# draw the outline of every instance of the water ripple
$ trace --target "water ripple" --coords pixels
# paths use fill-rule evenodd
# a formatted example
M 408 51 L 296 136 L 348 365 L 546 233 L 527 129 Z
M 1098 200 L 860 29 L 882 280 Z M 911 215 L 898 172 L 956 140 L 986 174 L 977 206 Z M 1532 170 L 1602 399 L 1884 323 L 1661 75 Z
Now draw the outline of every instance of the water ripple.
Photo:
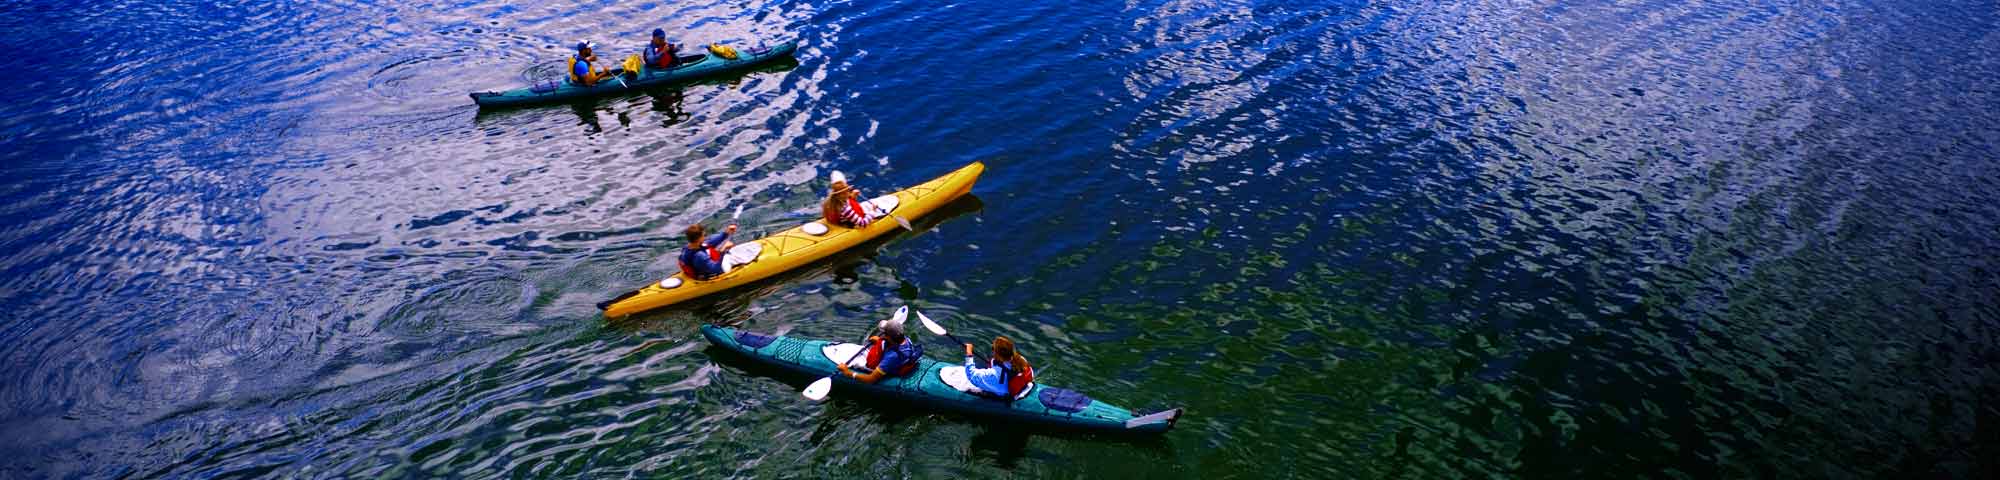
M 1996 121 L 1994 6 L 1969 1 L 1920 4 L 1667 2 L 1486 4 L 1159 0 L 1106 3 L 816 2 L 562 4 L 184 1 L 0 4 L 0 42 L 28 47 L 1 59 L 0 176 L 0 353 L 1 452 L 32 460 L 4 471 L 24 477 L 821 476 L 1470 476 L 1984 476 L 1995 339 Z M 1184 406 L 1193 414 L 1164 440 L 1031 435 L 951 416 L 799 400 L 797 388 L 711 356 L 696 327 L 708 321 L 819 338 L 853 338 L 898 304 L 919 307 L 966 339 L 1017 338 L 1051 382 L 1142 410 Z M 594 303 L 672 272 L 677 229 L 744 206 L 744 228 L 761 233 L 809 219 L 828 170 L 840 169 L 871 191 L 888 191 L 977 159 L 990 165 L 976 203 L 951 220 L 708 306 L 606 324 Z M 522 68 L 560 60 L 574 41 L 592 39 L 615 57 L 634 52 L 653 27 L 686 44 L 798 40 L 797 60 L 740 74 L 569 106 L 480 113 L 465 93 L 517 86 Z

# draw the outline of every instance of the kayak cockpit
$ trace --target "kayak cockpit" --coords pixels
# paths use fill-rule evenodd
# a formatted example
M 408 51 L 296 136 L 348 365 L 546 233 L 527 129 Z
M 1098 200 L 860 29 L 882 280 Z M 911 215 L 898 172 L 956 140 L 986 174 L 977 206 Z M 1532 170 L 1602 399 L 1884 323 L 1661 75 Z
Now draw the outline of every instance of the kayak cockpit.
M 866 358 L 861 358 L 856 354 L 863 349 L 862 345 L 847 343 L 831 343 L 822 347 L 822 355 L 831 362 L 837 364 L 842 361 L 853 359 L 848 365 L 852 368 L 866 366 Z
M 976 397 L 1000 401 L 1004 400 L 1004 395 L 998 395 L 986 392 L 972 384 L 963 365 L 941 367 L 938 372 L 939 380 L 949 386 L 963 393 L 967 393 Z M 1026 397 L 1037 389 L 1037 384 L 1029 383 L 1013 400 L 1019 400 Z

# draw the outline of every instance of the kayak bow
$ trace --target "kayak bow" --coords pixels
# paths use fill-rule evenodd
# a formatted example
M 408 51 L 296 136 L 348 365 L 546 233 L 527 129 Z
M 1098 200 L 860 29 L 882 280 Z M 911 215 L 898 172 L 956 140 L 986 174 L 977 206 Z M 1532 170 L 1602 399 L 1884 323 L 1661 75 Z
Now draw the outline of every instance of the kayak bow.
M 553 86 L 539 86 L 496 92 L 476 92 L 469 95 L 480 107 L 506 107 L 553 103 L 614 94 L 684 80 L 693 79 L 746 68 L 791 54 L 796 48 L 795 42 L 788 41 L 774 46 L 742 50 L 737 59 L 731 60 L 706 52 L 696 55 L 683 56 L 680 64 L 668 69 L 645 68 L 642 73 L 632 77 L 620 76 L 615 80 L 607 79 L 592 86 L 584 86 L 563 81 Z
M 1183 412 L 1180 408 L 1144 415 L 1091 398 L 1079 392 L 1035 383 L 1013 401 L 965 392 L 972 385 L 966 380 L 963 366 L 922 358 L 914 374 L 905 377 L 884 379 L 871 385 L 835 374 L 837 362 L 852 357 L 861 345 L 760 334 L 705 324 L 701 330 L 709 342 L 754 361 L 806 377 L 831 376 L 837 384 L 835 391 L 868 395 L 913 403 L 927 407 L 1007 422 L 1031 424 L 1046 427 L 1109 433 L 1159 434 L 1170 430 Z
M 955 171 L 921 184 L 867 201 L 888 213 L 865 227 L 852 228 L 815 221 L 733 247 L 724 262 L 737 258 L 753 259 L 749 263 L 734 267 L 722 275 L 706 280 L 694 280 L 678 272 L 667 278 L 599 305 L 607 318 L 620 318 L 725 291 L 795 269 L 876 238 L 895 233 L 900 227 L 886 215 L 898 215 L 908 218 L 922 217 L 968 193 L 985 168 L 981 162 L 974 162 Z

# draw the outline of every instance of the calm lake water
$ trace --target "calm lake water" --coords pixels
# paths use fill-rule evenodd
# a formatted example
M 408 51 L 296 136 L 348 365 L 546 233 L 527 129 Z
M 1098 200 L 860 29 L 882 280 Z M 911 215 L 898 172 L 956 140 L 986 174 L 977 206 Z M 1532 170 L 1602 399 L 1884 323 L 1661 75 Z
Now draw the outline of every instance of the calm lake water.
M 1994 1 L 1886 2 L 956 1 L 465 3 L 25 0 L 0 9 L 0 253 L 0 477 L 713 477 L 1466 478 L 2000 477 L 2000 23 Z M 949 415 L 800 399 L 795 386 L 720 361 L 697 331 L 706 322 L 820 338 L 852 338 L 899 305 L 914 305 L 968 338 L 1016 337 L 1049 382 L 1140 410 L 1187 407 L 1178 429 L 1155 440 L 1042 434 Z M 713 305 L 607 323 L 593 304 L 674 272 L 675 233 L 691 221 L 724 222 L 739 204 L 750 232 L 774 231 L 809 219 L 833 169 L 880 193 L 980 160 L 991 167 L 973 194 L 934 226 Z M 465 94 L 520 86 L 519 73 L 591 38 L 612 58 L 633 53 L 656 26 L 681 43 L 799 41 L 798 59 L 745 74 L 574 105 L 480 113 Z M 929 338 L 932 358 L 954 358 Z

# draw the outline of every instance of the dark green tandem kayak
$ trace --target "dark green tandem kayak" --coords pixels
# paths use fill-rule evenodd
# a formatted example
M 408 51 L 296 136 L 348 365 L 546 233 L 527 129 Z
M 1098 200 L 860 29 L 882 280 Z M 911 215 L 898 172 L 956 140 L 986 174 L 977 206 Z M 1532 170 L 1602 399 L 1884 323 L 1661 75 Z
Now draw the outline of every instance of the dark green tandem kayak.
M 531 87 L 499 92 L 477 92 L 469 94 L 480 107 L 505 107 L 555 103 L 615 94 L 678 81 L 694 79 L 725 72 L 737 71 L 789 55 L 795 50 L 795 42 L 788 41 L 778 45 L 740 49 L 736 60 L 729 60 L 703 50 L 700 54 L 682 55 L 680 65 L 669 69 L 646 68 L 638 75 L 622 75 L 617 78 L 604 80 L 588 87 L 561 80 Z
M 804 376 L 817 377 L 832 376 L 835 382 L 833 390 L 843 395 L 867 395 L 900 400 L 942 410 L 1014 423 L 1025 423 L 1062 429 L 1104 432 L 1157 434 L 1171 430 L 1182 411 L 1178 408 L 1143 416 L 1066 389 L 1034 384 L 1013 401 L 965 392 L 969 387 L 962 365 L 922 359 L 916 372 L 907 377 L 886 379 L 870 385 L 835 374 L 837 362 L 851 358 L 861 345 L 760 334 L 706 324 L 702 329 L 704 336 L 712 343 L 758 362 Z

